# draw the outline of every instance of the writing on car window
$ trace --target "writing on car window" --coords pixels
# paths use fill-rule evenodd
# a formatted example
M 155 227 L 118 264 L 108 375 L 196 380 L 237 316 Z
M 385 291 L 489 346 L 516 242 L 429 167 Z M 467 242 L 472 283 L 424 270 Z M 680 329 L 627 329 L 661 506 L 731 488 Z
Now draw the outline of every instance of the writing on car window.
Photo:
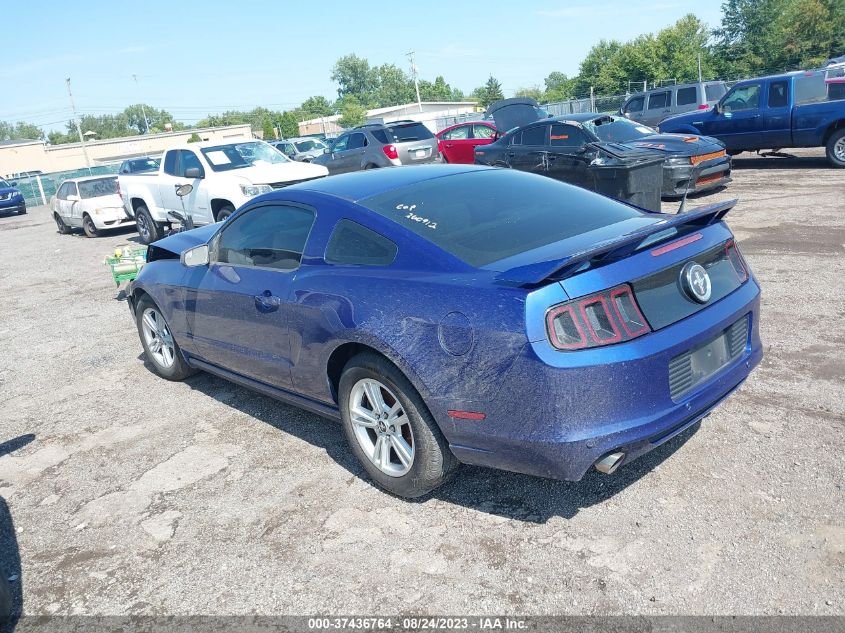
M 414 213 L 414 209 L 416 209 L 417 205 L 409 205 L 400 203 L 396 205 L 396 210 L 403 212 L 407 212 L 404 217 L 409 220 L 419 223 L 431 229 L 437 229 L 437 222 L 416 214 Z

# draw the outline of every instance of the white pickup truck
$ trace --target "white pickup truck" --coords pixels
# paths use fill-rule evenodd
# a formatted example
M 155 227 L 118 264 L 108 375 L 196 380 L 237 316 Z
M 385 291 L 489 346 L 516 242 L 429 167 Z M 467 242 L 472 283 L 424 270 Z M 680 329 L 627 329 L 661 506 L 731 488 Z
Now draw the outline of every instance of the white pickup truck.
M 186 212 L 191 215 L 195 225 L 207 224 L 223 220 L 252 197 L 292 184 L 328 175 L 328 170 L 323 166 L 293 161 L 268 144 L 258 140 L 241 140 L 226 142 L 198 142 L 175 147 L 165 151 L 158 173 L 119 174 L 119 191 L 128 215 L 135 218 L 140 238 L 148 244 L 163 237 L 165 229 L 170 223 L 169 211 Z M 181 199 L 176 194 L 176 189 L 182 184 L 191 184 L 193 188 L 190 194 Z

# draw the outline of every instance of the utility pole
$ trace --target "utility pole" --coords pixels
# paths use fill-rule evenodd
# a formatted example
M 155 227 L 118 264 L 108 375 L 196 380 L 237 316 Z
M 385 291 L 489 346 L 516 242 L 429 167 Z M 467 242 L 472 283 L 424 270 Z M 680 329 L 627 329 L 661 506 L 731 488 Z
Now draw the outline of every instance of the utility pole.
M 414 51 L 411 51 L 406 54 L 410 61 L 411 72 L 414 82 L 419 110 L 420 112 L 424 111 L 422 109 L 420 94 L 419 89 L 417 68 L 415 64 Z
M 143 100 L 140 104 L 145 124 L 145 133 L 148 134 L 150 133 L 150 129 L 148 120 L 145 111 Z M 133 74 L 132 76 L 135 82 L 137 89 L 138 85 L 137 75 Z M 140 96 L 140 91 L 139 94 Z
M 88 170 L 91 171 L 91 165 L 83 135 L 81 130 L 79 117 L 76 108 L 71 89 L 71 80 L 68 76 L 66 80 L 67 89 L 74 117 L 74 121 L 79 137 Z

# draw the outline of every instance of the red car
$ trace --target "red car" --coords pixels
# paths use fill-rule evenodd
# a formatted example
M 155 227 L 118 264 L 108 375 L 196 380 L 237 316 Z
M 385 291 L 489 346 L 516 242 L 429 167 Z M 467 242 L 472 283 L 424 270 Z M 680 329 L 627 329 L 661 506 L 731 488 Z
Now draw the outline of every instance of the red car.
M 497 129 L 493 123 L 476 121 L 457 124 L 444 129 L 436 134 L 438 141 L 438 149 L 445 162 L 459 164 L 474 164 L 474 150 L 476 146 L 489 144 L 497 139 Z

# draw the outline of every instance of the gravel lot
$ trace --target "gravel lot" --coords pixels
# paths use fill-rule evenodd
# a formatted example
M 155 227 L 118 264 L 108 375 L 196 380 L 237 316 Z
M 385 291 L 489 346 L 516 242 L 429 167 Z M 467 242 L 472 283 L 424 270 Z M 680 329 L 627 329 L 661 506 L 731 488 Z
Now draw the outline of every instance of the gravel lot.
M 735 196 L 741 201 L 727 218 L 763 288 L 764 362 L 741 389 L 696 428 L 609 477 L 592 472 L 580 483 L 565 483 L 470 467 L 431 497 L 412 503 L 383 494 L 363 479 L 337 425 L 204 374 L 178 384 L 157 379 L 144 364 L 135 327 L 102 262 L 104 254 L 136 237 L 132 231 L 95 239 L 58 235 L 46 208 L 33 208 L 27 216 L 0 218 L 0 568 L 16 575 L 24 614 L 393 614 L 402 613 L 625 614 L 845 614 L 845 322 L 842 299 L 845 281 L 845 172 L 828 169 L 820 151 L 805 151 L 796 159 L 737 158 L 734 183 L 725 191 L 690 201 L 690 206 Z

